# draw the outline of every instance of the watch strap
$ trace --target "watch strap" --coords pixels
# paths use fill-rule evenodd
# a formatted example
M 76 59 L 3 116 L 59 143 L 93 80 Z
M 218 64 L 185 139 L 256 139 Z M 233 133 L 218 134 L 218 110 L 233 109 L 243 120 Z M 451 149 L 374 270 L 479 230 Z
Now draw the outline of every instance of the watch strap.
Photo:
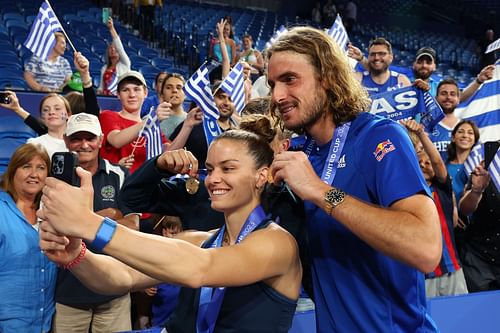
M 109 243 L 113 236 L 116 230 L 117 222 L 107 217 L 105 217 L 102 222 L 91 245 L 95 250 L 102 251 L 105 246 Z

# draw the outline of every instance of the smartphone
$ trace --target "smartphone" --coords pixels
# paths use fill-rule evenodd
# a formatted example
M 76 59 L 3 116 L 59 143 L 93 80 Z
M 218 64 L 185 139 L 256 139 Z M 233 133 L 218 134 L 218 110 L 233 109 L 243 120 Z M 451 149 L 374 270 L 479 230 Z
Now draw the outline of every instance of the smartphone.
M 8 94 L 5 92 L 0 92 L 0 103 L 5 104 L 10 104 L 11 100 L 9 94 Z
M 189 106 L 188 111 L 192 110 L 193 108 L 197 107 L 197 104 L 193 101 L 191 101 Z
M 107 24 L 109 18 L 112 14 L 111 13 L 111 8 L 105 8 L 107 7 L 103 8 L 102 9 L 102 22 L 105 24 Z
M 79 178 L 76 173 L 76 168 L 78 165 L 78 155 L 73 152 L 55 152 L 52 157 L 51 162 L 51 176 L 61 180 L 73 186 L 79 186 Z
M 490 141 L 484 143 L 484 150 L 485 164 L 485 168 L 487 169 L 494 158 L 498 150 L 500 145 L 500 141 Z

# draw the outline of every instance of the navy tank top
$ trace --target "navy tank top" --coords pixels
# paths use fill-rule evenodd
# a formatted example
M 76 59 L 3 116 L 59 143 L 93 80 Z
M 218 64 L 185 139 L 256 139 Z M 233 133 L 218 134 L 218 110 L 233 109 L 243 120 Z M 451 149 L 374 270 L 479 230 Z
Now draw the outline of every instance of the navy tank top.
M 214 331 L 218 333 L 286 333 L 290 329 L 295 311 L 296 302 L 281 294 L 265 283 L 261 281 L 250 285 L 227 288 Z M 182 288 L 178 300 L 178 305 L 166 323 L 165 327 L 168 333 L 196 333 L 197 310 L 199 305 L 200 289 Z M 214 241 L 218 233 L 214 234 L 202 247 L 206 248 Z M 256 230 L 266 227 L 271 222 L 270 220 L 261 224 Z
M 370 96 L 376 94 L 393 90 L 399 88 L 398 78 L 400 74 L 394 71 L 390 71 L 390 76 L 387 81 L 383 84 L 379 84 L 373 81 L 368 71 L 363 72 L 362 84 L 368 92 Z

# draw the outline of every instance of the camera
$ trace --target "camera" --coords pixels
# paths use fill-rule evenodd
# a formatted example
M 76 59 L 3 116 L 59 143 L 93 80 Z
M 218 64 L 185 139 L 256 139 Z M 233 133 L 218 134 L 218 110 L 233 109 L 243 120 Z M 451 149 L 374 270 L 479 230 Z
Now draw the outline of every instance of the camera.
M 9 94 L 8 94 L 5 92 L 0 92 L 0 103 L 5 104 L 10 104 L 11 100 Z
M 51 162 L 51 176 L 61 180 L 73 186 L 79 186 L 79 178 L 76 174 L 76 168 L 78 165 L 78 157 L 76 153 L 72 152 L 57 152 L 53 154 Z

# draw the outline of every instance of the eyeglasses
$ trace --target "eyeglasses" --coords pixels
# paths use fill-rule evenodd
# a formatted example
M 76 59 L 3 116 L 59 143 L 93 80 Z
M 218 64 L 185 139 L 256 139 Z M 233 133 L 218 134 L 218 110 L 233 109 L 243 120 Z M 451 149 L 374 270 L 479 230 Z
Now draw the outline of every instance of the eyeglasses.
M 390 53 L 386 52 L 370 52 L 368 56 L 371 57 L 379 56 L 380 57 L 384 57 L 388 55 Z

